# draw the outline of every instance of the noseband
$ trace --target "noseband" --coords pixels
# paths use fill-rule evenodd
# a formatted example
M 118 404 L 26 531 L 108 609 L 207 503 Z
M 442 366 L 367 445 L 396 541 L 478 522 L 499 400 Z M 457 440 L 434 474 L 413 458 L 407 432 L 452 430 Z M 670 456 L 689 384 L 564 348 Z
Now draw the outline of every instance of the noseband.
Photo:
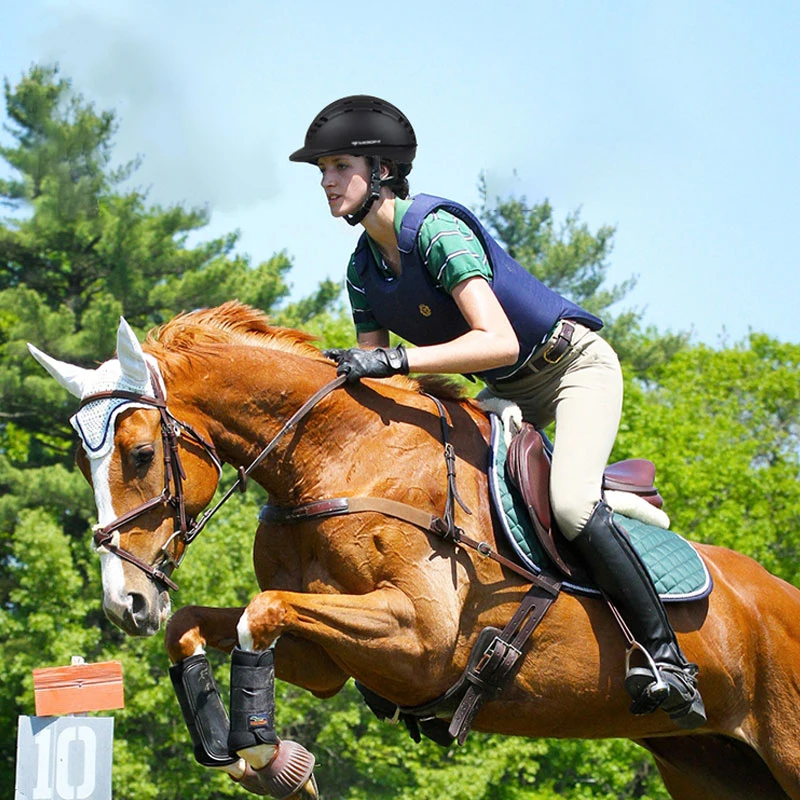
M 164 462 L 164 488 L 161 494 L 143 503 L 118 517 L 103 527 L 94 527 L 94 544 L 98 549 L 102 548 L 137 567 L 157 583 L 161 583 L 176 591 L 178 587 L 168 576 L 182 562 L 183 554 L 177 559 L 168 550 L 174 539 L 184 543 L 184 549 L 199 533 L 205 521 L 197 522 L 187 514 L 183 485 L 186 475 L 181 463 L 178 447 L 178 438 L 183 434 L 196 443 L 204 450 L 221 473 L 222 465 L 213 445 L 188 425 L 178 420 L 168 411 L 164 394 L 153 369 L 149 368 L 152 388 L 155 398 L 138 393 L 118 390 L 95 393 L 83 398 L 79 409 L 96 400 L 109 399 L 123 399 L 153 407 L 159 410 Z M 173 533 L 161 548 L 162 558 L 156 564 L 149 564 L 115 543 L 115 532 L 121 527 L 135 520 L 151 510 L 163 506 L 171 506 L 174 511 L 175 526 Z

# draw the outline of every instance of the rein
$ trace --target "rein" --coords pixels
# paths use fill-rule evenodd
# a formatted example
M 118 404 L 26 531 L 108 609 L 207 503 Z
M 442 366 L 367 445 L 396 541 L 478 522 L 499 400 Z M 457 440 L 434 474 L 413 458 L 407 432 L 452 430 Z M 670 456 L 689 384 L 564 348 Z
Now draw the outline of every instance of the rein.
M 239 466 L 237 479 L 213 507 L 205 512 L 196 520 L 187 516 L 183 485 L 187 477 L 180 461 L 178 439 L 182 430 L 204 450 L 221 473 L 222 467 L 214 446 L 187 424 L 180 421 L 168 411 L 165 397 L 154 371 L 150 368 L 151 384 L 155 397 L 119 390 L 96 393 L 83 398 L 79 408 L 99 399 L 124 399 L 149 405 L 159 410 L 164 456 L 164 490 L 159 494 L 94 531 L 94 546 L 112 553 L 143 571 L 152 579 L 176 591 L 179 587 L 169 576 L 181 563 L 188 546 L 234 493 L 246 491 L 247 478 L 274 449 L 284 436 L 294 428 L 320 401 L 346 381 L 346 375 L 338 376 L 315 392 L 287 421 L 247 468 Z M 498 563 L 535 585 L 550 590 L 550 584 L 534 573 L 495 552 L 487 542 L 479 542 L 469 537 L 456 525 L 454 516 L 455 502 L 468 514 L 472 513 L 458 494 L 456 483 L 455 452 L 449 438 L 450 426 L 445 408 L 439 399 L 427 393 L 422 393 L 435 403 L 440 419 L 447 474 L 447 489 L 444 512 L 441 517 L 402 502 L 374 497 L 345 497 L 326 499 L 290 508 L 267 505 L 262 508 L 259 520 L 266 523 L 292 523 L 354 513 L 375 512 L 401 519 L 458 546 L 465 546 Z M 118 529 L 153 509 L 167 505 L 173 506 L 175 514 L 175 530 L 161 548 L 162 558 L 158 564 L 149 564 L 116 543 Z M 181 557 L 175 558 L 168 550 L 175 539 L 185 545 Z

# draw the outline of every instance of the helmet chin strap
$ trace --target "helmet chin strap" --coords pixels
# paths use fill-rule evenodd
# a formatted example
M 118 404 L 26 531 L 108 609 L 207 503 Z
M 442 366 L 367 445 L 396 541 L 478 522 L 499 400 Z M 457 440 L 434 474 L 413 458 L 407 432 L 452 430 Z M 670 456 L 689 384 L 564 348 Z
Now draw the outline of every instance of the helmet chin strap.
M 355 213 L 351 215 L 345 215 L 346 221 L 352 226 L 359 224 L 365 217 L 373 206 L 374 202 L 380 198 L 380 192 L 383 185 L 392 181 L 391 177 L 385 180 L 381 180 L 381 161 L 379 156 L 372 156 L 372 163 L 369 192 L 364 202 L 359 210 Z

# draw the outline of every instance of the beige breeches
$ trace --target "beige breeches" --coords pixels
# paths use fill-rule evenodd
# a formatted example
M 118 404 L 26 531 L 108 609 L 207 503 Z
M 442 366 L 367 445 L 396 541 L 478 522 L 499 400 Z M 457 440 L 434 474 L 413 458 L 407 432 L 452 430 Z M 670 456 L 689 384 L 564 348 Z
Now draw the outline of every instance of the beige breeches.
M 525 371 L 520 378 L 500 386 L 490 383 L 487 387 L 492 394 L 515 402 L 521 408 L 524 419 L 540 427 L 555 421 L 554 451 L 551 469 L 550 494 L 554 515 L 563 534 L 569 539 L 574 538 L 582 529 L 601 496 L 602 476 L 615 440 L 621 415 L 623 388 L 622 374 L 616 353 L 601 337 L 584 326 L 577 323 L 572 345 L 559 362 L 537 373 Z

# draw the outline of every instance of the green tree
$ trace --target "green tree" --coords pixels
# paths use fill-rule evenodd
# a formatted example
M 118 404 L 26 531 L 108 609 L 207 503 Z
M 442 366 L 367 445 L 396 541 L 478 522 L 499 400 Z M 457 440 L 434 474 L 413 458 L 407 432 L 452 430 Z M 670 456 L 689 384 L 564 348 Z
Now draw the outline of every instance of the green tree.
M 74 653 L 93 661 L 120 657 L 125 665 L 129 707 L 119 715 L 114 779 L 126 787 L 117 797 L 165 797 L 185 784 L 174 770 L 192 774 L 199 798 L 214 793 L 186 757 L 186 741 L 167 679 L 162 637 L 144 643 L 127 640 L 102 616 L 98 560 L 91 551 L 89 531 L 96 514 L 89 486 L 73 465 L 75 442 L 68 420 L 76 404 L 27 354 L 27 340 L 58 357 L 87 367 L 112 356 L 118 317 L 122 313 L 141 332 L 185 309 L 236 297 L 270 311 L 287 297 L 290 262 L 285 252 L 253 267 L 246 258 L 231 256 L 238 238 L 234 234 L 189 247 L 186 240 L 208 222 L 208 210 L 148 205 L 146 194 L 122 186 L 136 168 L 135 162 L 116 169 L 111 166 L 114 113 L 95 111 L 53 67 L 34 66 L 15 87 L 4 83 L 12 144 L 0 150 L 14 177 L 0 181 L 0 200 L 11 214 L 0 223 L 0 630 L 4 681 L 0 699 L 0 795 L 13 792 L 16 716 L 32 712 L 31 668 L 66 663 Z M 256 501 L 252 500 L 246 519 L 234 516 L 227 533 L 231 558 L 207 557 L 223 574 L 205 570 L 178 602 L 203 596 L 206 603 L 243 602 L 256 591 L 253 580 L 241 579 L 237 564 L 249 562 Z M 305 319 L 332 304 L 333 288 L 323 285 L 310 299 L 283 308 L 285 314 Z M 163 751 L 172 771 L 167 778 L 154 777 L 151 766 Z M 225 600 L 227 584 L 235 584 L 237 600 Z M 219 778 L 226 791 L 234 791 L 232 783 Z M 165 744 L 161 730 L 172 731 Z
M 662 369 L 657 386 L 645 388 L 629 380 L 624 419 L 617 441 L 616 456 L 647 455 L 657 463 L 657 481 L 675 530 L 697 540 L 729 547 L 750 555 L 774 573 L 800 586 L 800 365 L 800 345 L 779 342 L 761 334 L 752 334 L 745 342 L 718 351 L 702 345 L 684 350 Z

